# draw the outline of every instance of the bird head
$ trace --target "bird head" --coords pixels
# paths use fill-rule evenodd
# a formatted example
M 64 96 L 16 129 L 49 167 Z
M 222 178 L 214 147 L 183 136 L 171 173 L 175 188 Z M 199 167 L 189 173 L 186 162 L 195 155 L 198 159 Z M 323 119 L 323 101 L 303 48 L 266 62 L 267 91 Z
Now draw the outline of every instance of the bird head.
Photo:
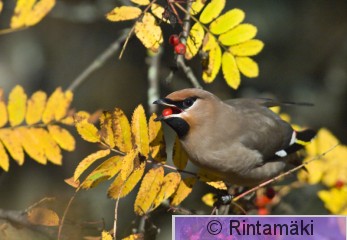
M 214 110 L 213 105 L 214 101 L 220 100 L 212 94 L 206 91 L 199 89 L 184 89 L 172 93 L 168 95 L 164 98 L 154 101 L 153 104 L 158 104 L 165 107 L 160 116 L 155 121 L 162 121 L 166 122 L 169 126 L 175 130 L 177 134 L 181 139 L 188 135 L 192 128 L 196 127 L 204 123 L 207 116 L 208 118 L 211 113 L 212 115 Z

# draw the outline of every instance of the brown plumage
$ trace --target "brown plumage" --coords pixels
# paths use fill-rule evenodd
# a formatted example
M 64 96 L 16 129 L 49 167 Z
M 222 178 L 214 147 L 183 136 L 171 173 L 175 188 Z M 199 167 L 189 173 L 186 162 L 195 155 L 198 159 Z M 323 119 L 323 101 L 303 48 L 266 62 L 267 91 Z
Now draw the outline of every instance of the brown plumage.
M 229 183 L 244 186 L 252 186 L 260 183 L 277 175 L 289 166 L 298 163 L 299 158 L 296 151 L 302 148 L 302 143 L 311 141 L 315 134 L 311 129 L 296 133 L 289 125 L 267 107 L 278 105 L 277 103 L 267 99 L 232 99 L 224 102 L 210 92 L 198 89 L 184 89 L 170 94 L 166 97 L 153 102 L 171 108 L 172 114 L 158 117 L 158 120 L 162 120 L 172 127 L 178 135 L 183 146 L 192 162 L 199 167 Z

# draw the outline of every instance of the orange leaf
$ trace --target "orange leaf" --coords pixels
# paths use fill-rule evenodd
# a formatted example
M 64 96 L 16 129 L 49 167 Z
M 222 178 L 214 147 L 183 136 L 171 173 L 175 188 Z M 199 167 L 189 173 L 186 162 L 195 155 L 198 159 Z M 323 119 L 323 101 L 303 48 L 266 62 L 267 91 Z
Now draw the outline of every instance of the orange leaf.
M 36 207 L 38 208 L 33 208 L 28 211 L 27 214 L 27 218 L 30 223 L 35 225 L 50 226 L 58 226 L 59 224 L 59 217 L 56 212 L 46 208 Z

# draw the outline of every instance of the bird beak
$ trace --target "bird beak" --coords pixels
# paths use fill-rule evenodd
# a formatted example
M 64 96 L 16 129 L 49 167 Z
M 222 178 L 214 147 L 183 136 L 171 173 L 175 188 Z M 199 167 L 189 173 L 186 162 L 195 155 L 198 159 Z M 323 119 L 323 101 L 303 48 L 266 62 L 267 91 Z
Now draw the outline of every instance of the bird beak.
M 182 110 L 176 106 L 172 100 L 165 98 L 161 99 L 159 99 L 153 102 L 153 104 L 157 104 L 163 106 L 165 106 L 171 108 L 173 113 L 180 113 L 184 110 Z M 164 120 L 169 116 L 165 116 L 161 115 L 157 117 L 154 121 L 160 121 Z

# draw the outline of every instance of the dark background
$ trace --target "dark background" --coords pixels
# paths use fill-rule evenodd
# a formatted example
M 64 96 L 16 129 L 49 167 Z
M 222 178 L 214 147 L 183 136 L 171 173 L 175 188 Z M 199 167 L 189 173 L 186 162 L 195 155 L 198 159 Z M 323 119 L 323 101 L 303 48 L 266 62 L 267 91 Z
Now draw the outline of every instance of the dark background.
M 345 105 L 347 101 L 347 2 L 343 0 L 328 1 L 324 0 L 279 1 L 275 0 L 260 1 L 242 0 L 227 1 L 227 9 L 238 7 L 246 12 L 245 22 L 252 23 L 258 27 L 257 38 L 264 41 L 265 47 L 255 59 L 260 65 L 260 76 L 255 79 L 242 79 L 241 87 L 236 91 L 229 88 L 220 73 L 213 84 L 206 85 L 202 83 L 204 88 L 224 99 L 245 96 L 271 96 L 282 100 L 315 103 L 314 107 L 286 107 L 282 111 L 290 113 L 293 122 L 315 128 L 325 127 L 331 130 L 343 143 L 347 142 L 347 109 Z M 104 15 L 120 2 L 108 0 L 59 1 L 49 16 L 36 26 L 25 30 L 0 36 L 0 85 L 6 94 L 17 84 L 23 85 L 28 95 L 40 89 L 50 93 L 58 86 L 65 88 L 103 51 L 117 38 L 121 29 L 132 25 L 128 23 L 113 23 L 105 20 Z M 79 110 L 95 111 L 99 109 L 111 110 L 115 107 L 121 108 L 130 116 L 134 108 L 141 103 L 147 108 L 147 90 L 148 86 L 146 56 L 146 50 L 138 40 L 133 38 L 129 43 L 122 60 L 118 60 L 118 53 L 99 70 L 90 76 L 86 82 L 75 90 L 73 106 Z M 80 160 L 98 148 L 94 145 L 84 142 L 76 135 L 77 144 L 75 152 L 64 154 L 62 167 L 50 165 L 42 166 L 27 157 L 24 165 L 20 167 L 12 160 L 9 173 L 0 173 L 0 208 L 22 210 L 45 196 L 56 196 L 55 208 L 61 214 L 74 190 L 66 185 L 63 180 L 71 176 Z M 104 219 L 108 230 L 112 227 L 113 221 L 114 201 L 106 198 L 108 182 L 93 190 L 79 193 L 68 215 L 66 233 L 72 239 L 81 239 L 80 232 L 84 235 L 97 233 L 94 225 L 86 227 L 80 224 Z M 290 207 L 288 214 L 325 214 L 326 210 L 316 197 L 316 187 L 307 187 L 299 194 L 289 195 L 285 201 Z M 191 86 L 183 74 L 178 72 L 169 85 L 163 81 L 169 73 L 173 62 L 172 48 L 165 42 L 160 68 L 161 97 L 174 90 Z M 119 209 L 118 232 L 122 238 L 130 233 L 132 228 L 137 228 L 137 220 L 133 212 L 134 193 L 122 201 Z M 153 215 L 152 220 L 161 230 L 158 239 L 168 239 L 171 234 L 171 216 L 163 209 Z M 210 210 L 201 203 L 200 197 L 209 190 L 202 184 L 198 184 L 192 195 L 182 204 L 187 208 L 201 210 L 208 214 Z M 5 1 L 5 8 L 0 16 L 0 27 L 6 28 L 13 9 L 13 2 Z M 201 67 L 197 58 L 189 63 L 197 76 L 201 76 Z M 179 27 L 164 26 L 165 41 L 170 34 L 180 32 Z M 171 130 L 166 129 L 169 146 L 174 136 Z

